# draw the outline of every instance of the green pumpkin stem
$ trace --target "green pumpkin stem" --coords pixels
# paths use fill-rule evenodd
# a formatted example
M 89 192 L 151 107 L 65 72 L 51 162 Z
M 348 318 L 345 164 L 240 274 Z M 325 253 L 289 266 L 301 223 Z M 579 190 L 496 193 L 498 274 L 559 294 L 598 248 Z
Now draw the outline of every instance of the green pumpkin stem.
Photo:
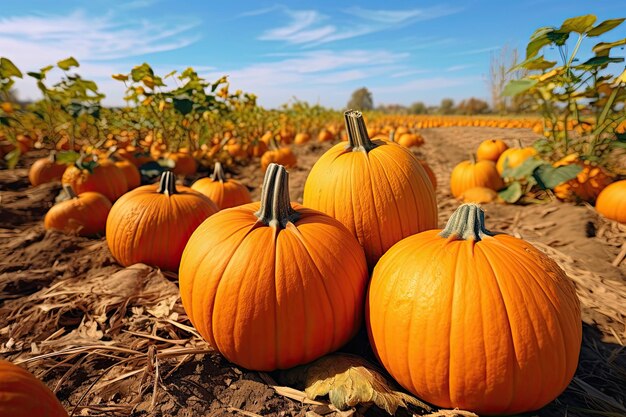
M 444 229 L 438 235 L 444 238 L 449 238 L 457 240 L 472 240 L 477 242 L 486 236 L 493 236 L 494 234 L 486 229 L 484 223 L 484 212 L 478 204 L 469 203 L 463 204 L 457 208 L 448 221 Z
M 225 176 L 225 174 L 222 166 L 220 162 L 219 161 L 215 163 L 215 164 L 213 173 L 211 177 L 212 180 L 222 182 L 222 183 L 226 181 Z
M 272 227 L 285 228 L 289 222 L 295 222 L 299 219 L 300 214 L 292 208 L 289 195 L 288 173 L 282 165 L 272 163 L 268 166 L 263 183 L 260 209 L 255 214 L 260 222 Z
M 360 111 L 347 110 L 344 114 L 344 116 L 348 138 L 348 148 L 350 148 L 354 151 L 365 151 L 366 153 L 378 146 L 369 138 L 362 114 Z
M 63 184 L 62 187 L 64 191 L 70 199 L 72 199 L 77 198 L 77 195 L 70 184 Z
M 171 195 L 179 193 L 176 188 L 176 179 L 174 174 L 170 171 L 167 171 L 162 174 L 160 181 L 159 187 L 157 188 L 157 192 L 162 194 Z

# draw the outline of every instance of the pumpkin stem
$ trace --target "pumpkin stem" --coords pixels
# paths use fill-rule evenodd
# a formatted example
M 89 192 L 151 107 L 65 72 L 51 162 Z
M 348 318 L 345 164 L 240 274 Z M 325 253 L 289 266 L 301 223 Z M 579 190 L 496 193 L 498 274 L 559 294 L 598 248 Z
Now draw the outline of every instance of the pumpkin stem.
M 366 153 L 378 146 L 378 145 L 371 141 L 368 135 L 361 111 L 357 111 L 349 110 L 344 113 L 344 116 L 348 138 L 348 147 L 352 149 L 352 151 L 365 151 Z
M 215 163 L 213 174 L 212 173 L 211 179 L 214 181 L 218 181 L 223 183 L 226 179 L 225 178 L 225 174 L 222 166 L 220 162 L 219 161 Z
M 54 151 L 53 149 L 50 153 L 48 158 L 51 162 L 56 163 L 57 157 L 55 149 Z
M 77 198 L 77 195 L 70 184 L 63 184 L 62 187 L 66 194 L 68 195 L 69 199 L 72 199 Z
M 440 237 L 456 240 L 472 240 L 477 242 L 486 236 L 493 236 L 494 234 L 486 229 L 484 225 L 484 212 L 478 204 L 469 203 L 463 204 L 457 208 L 448 221 L 445 228 L 439 234 Z
M 472 164 L 476 164 L 477 160 L 476 162 L 476 157 L 474 153 L 472 152 L 469 153 L 470 160 Z
M 395 142 L 395 131 L 396 130 L 392 129 L 389 134 L 389 141 L 391 142 Z
M 262 192 L 260 209 L 255 214 L 261 223 L 273 227 L 285 228 L 288 223 L 297 221 L 300 216 L 300 214 L 292 208 L 289 195 L 288 173 L 282 165 L 270 163 L 266 172 L 262 187 Z
M 175 175 L 171 171 L 167 171 L 162 174 L 160 181 L 159 187 L 157 188 L 157 192 L 162 194 L 171 195 L 179 193 L 176 188 L 176 182 Z

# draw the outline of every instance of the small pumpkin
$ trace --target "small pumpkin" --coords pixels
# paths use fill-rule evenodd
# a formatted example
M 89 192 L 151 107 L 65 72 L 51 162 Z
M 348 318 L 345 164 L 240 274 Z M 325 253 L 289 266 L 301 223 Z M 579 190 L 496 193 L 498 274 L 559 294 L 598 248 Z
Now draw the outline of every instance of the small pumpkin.
M 166 159 L 169 159 L 174 162 L 175 165 L 172 171 L 175 175 L 181 175 L 185 176 L 194 174 L 197 170 L 197 163 L 193 157 L 193 156 L 188 153 L 182 152 L 173 152 L 165 154 Z
M 574 164 L 579 166 L 583 169 L 578 173 L 576 177 L 566 182 L 555 187 L 554 192 L 557 197 L 563 200 L 570 201 L 584 201 L 593 203 L 599 195 L 601 191 L 613 181 L 612 176 L 602 167 L 587 160 L 582 160 L 576 152 L 567 156 L 556 162 L 553 166 L 558 167 Z
M 297 157 L 293 152 L 290 147 L 279 147 L 276 141 L 272 138 L 270 141 L 270 149 L 263 154 L 261 158 L 261 167 L 264 172 L 270 164 L 275 163 L 289 168 L 297 166 Z
M 261 201 L 222 211 L 204 221 L 192 235 L 184 251 L 179 272 L 179 281 L 183 306 L 194 326 L 207 342 L 230 361 L 248 369 L 268 371 L 288 368 L 309 362 L 339 348 L 355 334 L 361 323 L 365 287 L 368 275 L 364 253 L 356 240 L 344 226 L 334 219 L 322 213 L 289 201 L 288 175 L 283 166 L 269 164 L 263 185 Z
M 295 135 L 294 143 L 299 145 L 304 144 L 309 142 L 311 138 L 310 134 L 307 132 L 302 132 Z
M 217 205 L 220 210 L 246 204 L 252 202 L 251 196 L 247 188 L 237 180 L 225 178 L 224 171 L 220 162 L 216 162 L 213 174 L 210 178 L 201 178 L 192 184 L 192 189 L 201 193 L 209 198 Z
M 455 198 L 459 198 L 465 191 L 475 187 L 482 187 L 489 188 L 495 191 L 499 190 L 504 187 L 504 183 L 497 170 L 495 164 L 491 161 L 485 160 L 481 161 L 477 161 L 472 153 L 470 159 L 462 162 L 456 165 L 451 174 L 450 181 L 451 193 Z
M 370 139 L 361 113 L 357 111 L 349 111 L 344 114 L 348 135 L 348 144 L 338 143 L 320 157 L 313 167 L 305 183 L 303 204 L 336 218 L 348 228 L 364 247 L 369 267 L 373 268 L 380 256 L 398 241 L 405 237 L 437 226 L 437 207 L 433 185 L 416 157 L 407 148 L 390 141 Z
M 104 233 L 108 215 L 112 206 L 111 202 L 102 194 L 95 192 L 85 192 L 79 195 L 75 193 L 71 186 L 65 184 L 63 188 L 69 199 L 61 202 L 53 206 L 46 214 L 44 218 L 44 226 L 46 230 L 57 230 L 69 234 L 77 234 L 83 236 L 89 236 Z
M 595 208 L 602 216 L 615 221 L 626 224 L 626 180 L 621 180 L 612 183 L 603 189 L 599 194 L 597 198 Z
M 396 139 L 397 143 L 408 148 L 413 147 L 418 147 L 424 145 L 424 139 L 420 134 L 416 133 L 404 133 L 400 135 L 396 135 Z
M 173 271 L 177 270 L 185 244 L 197 226 L 220 209 L 209 198 L 187 187 L 176 186 L 174 173 L 167 171 L 162 174 L 159 184 L 141 186 L 127 193 L 113 205 L 106 223 L 107 244 L 112 254 L 121 265 L 128 266 L 139 262 Z
M 532 147 L 522 147 L 521 143 L 518 139 L 518 148 L 510 148 L 504 151 L 499 157 L 497 161 L 496 167 L 499 174 L 502 175 L 505 169 L 505 167 L 512 168 L 519 166 L 527 159 L 537 154 L 537 150 Z
M 28 371 L 10 362 L 0 359 L 0 416 L 5 417 L 68 417 L 67 413 L 53 392 L 41 381 Z
M 492 189 L 484 187 L 474 187 L 464 191 L 459 199 L 466 203 L 489 203 L 497 200 L 498 196 L 497 192 Z
M 60 181 L 68 165 L 57 163 L 56 158 L 56 154 L 53 150 L 49 157 L 36 160 L 30 168 L 28 174 L 31 185 L 35 186 L 54 181 Z
M 127 183 L 127 189 L 130 190 L 134 189 L 141 185 L 141 175 L 139 170 L 135 164 L 128 160 L 120 158 L 114 162 L 115 164 L 123 173 Z
M 527 242 L 505 234 L 494 234 L 485 229 L 483 211 L 476 204 L 463 204 L 454 212 L 444 230 L 431 230 L 408 237 L 398 243 L 383 255 L 373 272 L 366 304 L 366 321 L 370 340 L 375 353 L 392 377 L 413 394 L 440 407 L 465 409 L 483 415 L 515 414 L 539 409 L 557 397 L 568 385 L 576 371 L 581 345 L 582 332 L 580 307 L 574 286 L 560 267 L 550 258 Z
M 116 166 L 114 162 L 108 159 L 103 159 L 96 161 L 86 161 L 81 157 L 75 164 L 67 167 L 62 177 L 62 184 L 66 185 L 70 185 L 77 195 L 89 191 L 98 192 L 104 195 L 109 201 L 113 202 L 128 190 L 128 185 L 124 174 L 121 169 Z
M 328 142 L 334 140 L 335 136 L 330 130 L 326 128 L 323 128 L 319 131 L 318 136 L 318 142 Z
M 489 160 L 495 162 L 497 162 L 502 153 L 508 149 L 508 147 L 505 142 L 499 139 L 489 139 L 480 143 L 477 149 L 476 156 L 478 161 L 485 160 Z

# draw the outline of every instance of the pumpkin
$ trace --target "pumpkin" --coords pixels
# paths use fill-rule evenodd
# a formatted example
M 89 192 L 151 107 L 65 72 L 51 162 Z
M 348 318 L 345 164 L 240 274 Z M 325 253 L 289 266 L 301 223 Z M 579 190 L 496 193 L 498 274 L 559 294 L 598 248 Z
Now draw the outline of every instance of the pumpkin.
M 174 162 L 175 165 L 172 171 L 176 175 L 181 175 L 185 176 L 194 174 L 197 170 L 197 164 L 193 156 L 188 153 L 180 152 L 172 152 L 165 155 L 166 159 L 169 159 Z
M 504 183 L 497 170 L 494 162 L 486 160 L 480 161 L 476 161 L 472 153 L 469 160 L 463 161 L 455 166 L 451 174 L 450 181 L 451 193 L 455 198 L 459 198 L 465 191 L 475 187 L 482 187 L 489 188 L 496 191 L 504 187 Z
M 32 374 L 24 369 L 5 360 L 0 359 L 0 416 L 5 417 L 68 417 L 67 413 L 53 392 L 41 381 Z
M 335 136 L 329 129 L 323 128 L 319 131 L 318 136 L 318 142 L 327 142 L 332 141 L 335 137 Z
M 497 200 L 498 196 L 497 192 L 492 189 L 484 187 L 474 187 L 464 191 L 459 199 L 466 203 L 489 203 Z
M 478 161 L 485 160 L 489 160 L 495 162 L 497 162 L 501 154 L 508 149 L 508 147 L 505 142 L 499 139 L 489 139 L 480 143 L 477 149 L 476 156 Z
M 125 176 L 121 169 L 116 166 L 113 161 L 106 159 L 96 161 L 85 162 L 82 157 L 73 165 L 67 167 L 62 177 L 62 184 L 71 186 L 78 195 L 88 191 L 99 192 L 112 202 L 116 200 L 129 189 L 128 187 Z
M 416 133 L 404 133 L 400 135 L 396 135 L 396 139 L 397 143 L 408 148 L 411 147 L 418 147 L 424 145 L 424 140 L 422 136 Z
M 443 230 L 429 230 L 404 239 L 385 253 L 374 269 L 366 304 L 366 321 L 370 340 L 375 353 L 389 373 L 405 388 L 422 399 L 440 407 L 465 409 L 480 414 L 514 414 L 539 409 L 557 397 L 569 384 L 577 367 L 582 335 L 580 305 L 573 285 L 559 266 L 547 256 L 526 241 L 504 234 L 493 234 L 485 229 L 483 211 L 476 204 L 463 204 L 456 210 Z
M 162 174 L 159 184 L 141 186 L 123 196 L 113 205 L 106 223 L 107 243 L 111 253 L 122 266 L 129 266 L 139 262 L 173 271 L 177 270 L 185 244 L 198 225 L 211 215 L 218 211 L 217 206 L 207 197 L 187 187 L 176 186 L 174 173 L 167 171 Z
M 518 139 L 518 148 L 510 148 L 504 151 L 499 157 L 496 164 L 497 170 L 501 176 L 504 171 L 506 166 L 508 168 L 513 168 L 521 165 L 527 159 L 537 154 L 537 151 L 532 147 L 522 147 L 521 143 Z
M 60 181 L 67 167 L 65 164 L 60 164 L 56 162 L 56 155 L 53 150 L 48 158 L 41 158 L 36 160 L 30 168 L 28 175 L 31 185 L 35 186 L 54 181 Z
M 222 166 L 220 162 L 216 162 L 212 177 L 199 179 L 190 187 L 194 190 L 197 191 L 211 199 L 217 206 L 220 210 L 233 207 L 252 202 L 251 196 L 246 186 L 233 179 L 226 179 L 224 173 Z
M 75 193 L 71 186 L 65 184 L 63 187 L 69 199 L 61 202 L 53 206 L 46 214 L 44 220 L 44 227 L 48 230 L 58 230 L 68 234 L 77 234 L 83 236 L 87 236 L 104 233 L 108 215 L 112 206 L 111 202 L 102 194 L 95 192 L 85 192 L 79 195 Z
M 141 185 L 141 175 L 137 166 L 130 161 L 122 158 L 121 159 L 114 162 L 114 163 L 123 173 L 127 183 L 127 189 L 130 190 L 134 189 Z
M 369 267 L 373 267 L 380 256 L 396 242 L 408 236 L 437 226 L 437 209 L 434 188 L 419 160 L 406 148 L 393 142 L 381 140 L 370 141 L 361 112 L 348 110 L 345 115 L 349 144 L 339 143 L 322 155 L 312 168 L 305 184 L 303 202 L 305 206 L 321 211 L 337 219 L 349 229 L 364 248 Z
M 554 192 L 557 197 L 563 200 L 570 201 L 584 201 L 592 203 L 596 200 L 601 191 L 613 181 L 611 175 L 602 167 L 587 160 L 582 160 L 577 153 L 569 155 L 554 163 L 555 167 L 565 166 L 575 164 L 582 168 L 576 177 L 566 182 L 555 187 Z
M 295 144 L 304 144 L 310 141 L 311 137 L 309 133 L 307 132 L 302 132 L 297 134 L 296 135 L 294 141 Z
M 261 158 L 261 164 L 262 170 L 266 170 L 270 163 L 276 163 L 282 165 L 286 167 L 295 167 L 297 164 L 297 157 L 289 147 L 281 147 L 279 148 L 271 149 L 265 152 Z
M 427 162 L 421 159 L 418 160 L 420 164 L 424 169 L 433 186 L 433 189 L 436 190 L 437 188 L 437 179 L 435 174 L 431 167 L 429 166 Z
M 183 306 L 194 326 L 207 342 L 231 362 L 249 369 L 266 371 L 289 368 L 309 362 L 339 348 L 354 336 L 361 323 L 365 289 L 368 273 L 363 250 L 347 229 L 336 220 L 322 213 L 289 201 L 288 175 L 283 166 L 270 163 L 263 184 L 261 201 L 219 212 L 202 223 L 191 237 L 184 251 L 179 272 L 179 281 Z
M 604 188 L 599 194 L 597 198 L 595 208 L 602 216 L 615 221 L 626 224 L 626 180 L 621 180 L 613 183 Z

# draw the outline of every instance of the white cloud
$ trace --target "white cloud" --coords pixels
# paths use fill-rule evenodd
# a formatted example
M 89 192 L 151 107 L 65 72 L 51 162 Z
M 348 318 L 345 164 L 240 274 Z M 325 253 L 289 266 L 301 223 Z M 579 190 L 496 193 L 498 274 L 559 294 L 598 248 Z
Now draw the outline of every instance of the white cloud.
M 473 64 L 462 64 L 460 65 L 454 65 L 449 67 L 444 70 L 447 72 L 456 72 L 471 68 L 476 66 Z
M 436 6 L 434 7 L 418 9 L 396 10 L 380 10 L 364 9 L 360 7 L 354 7 L 347 10 L 346 12 L 355 16 L 369 20 L 387 24 L 400 24 L 409 21 L 413 22 L 427 20 L 445 16 L 459 12 L 463 10 L 462 8 L 451 8 L 444 6 Z
M 492 46 L 490 47 L 482 48 L 463 51 L 453 54 L 454 55 L 473 55 L 480 54 L 497 50 L 501 48 L 500 46 Z

